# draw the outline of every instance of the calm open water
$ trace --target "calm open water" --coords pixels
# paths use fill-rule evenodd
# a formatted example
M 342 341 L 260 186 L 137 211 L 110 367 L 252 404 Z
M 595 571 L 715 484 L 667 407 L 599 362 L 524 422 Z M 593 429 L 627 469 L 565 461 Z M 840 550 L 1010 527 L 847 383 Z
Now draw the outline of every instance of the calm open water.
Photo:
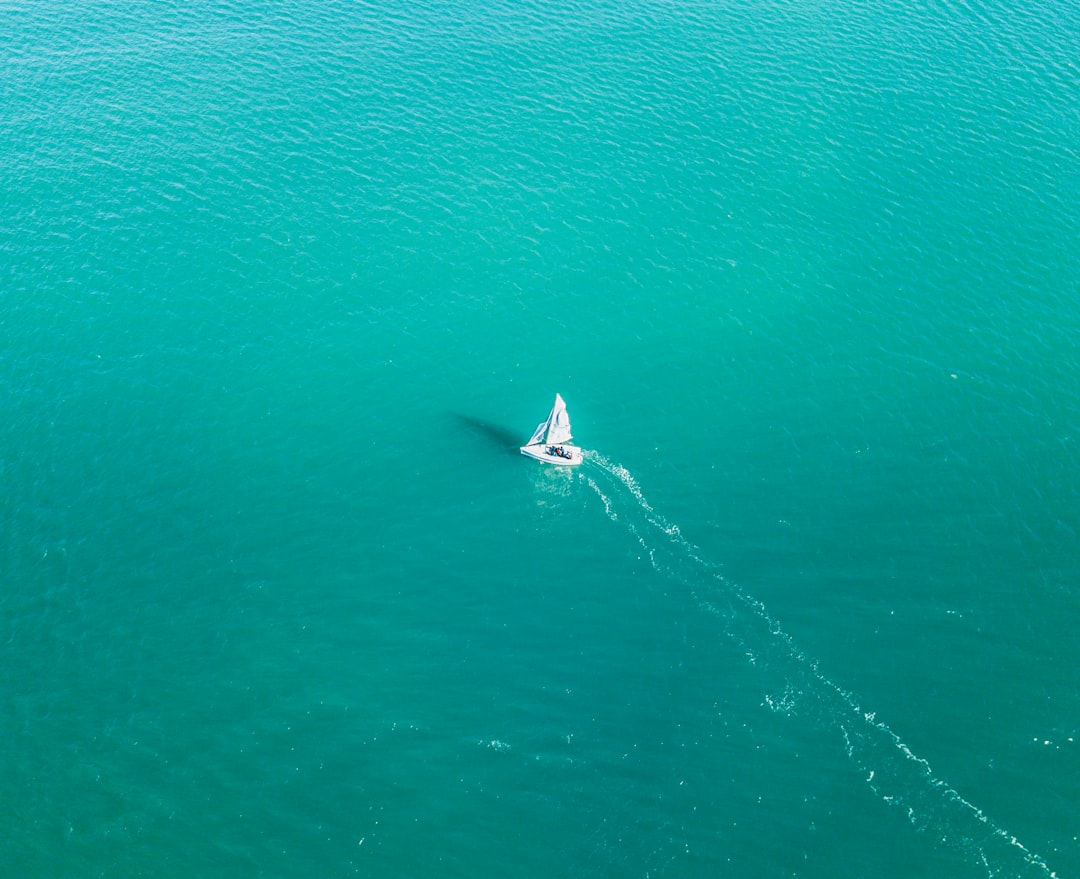
M 523 2 L 69 2 L 6 2 L 0 13 L 0 862 L 11 877 L 285 877 L 1080 877 L 1080 831 L 1080 308 L 1080 6 L 1060 0 L 1003 3 Z M 543 467 L 516 454 L 561 391 L 589 460 L 572 473 Z

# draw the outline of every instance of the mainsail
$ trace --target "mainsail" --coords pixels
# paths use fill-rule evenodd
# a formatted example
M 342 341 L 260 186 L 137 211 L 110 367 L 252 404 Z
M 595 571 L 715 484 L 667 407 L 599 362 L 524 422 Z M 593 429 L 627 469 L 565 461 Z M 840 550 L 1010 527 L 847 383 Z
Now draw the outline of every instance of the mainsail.
M 558 445 L 569 442 L 572 438 L 570 421 L 566 406 L 561 396 L 557 392 L 554 406 L 547 422 L 547 435 L 546 440 L 548 444 Z
M 556 394 L 555 403 L 547 419 L 538 425 L 527 445 L 535 445 L 544 442 L 553 445 L 560 445 L 568 442 L 572 439 L 570 421 L 565 403 L 559 394 Z

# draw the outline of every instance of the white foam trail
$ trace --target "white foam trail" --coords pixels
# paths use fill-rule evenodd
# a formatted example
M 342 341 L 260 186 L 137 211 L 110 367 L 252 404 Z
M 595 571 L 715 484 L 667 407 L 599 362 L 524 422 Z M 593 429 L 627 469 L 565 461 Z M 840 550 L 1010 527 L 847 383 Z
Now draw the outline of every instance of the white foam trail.
M 684 583 L 700 606 L 724 621 L 726 635 L 739 644 L 754 665 L 759 662 L 782 669 L 787 680 L 782 698 L 765 697 L 771 709 L 804 716 L 840 733 L 848 757 L 859 767 L 868 785 L 883 801 L 906 812 L 910 822 L 919 831 L 932 831 L 933 838 L 984 865 L 988 877 L 1057 877 L 1045 862 L 934 773 L 928 761 L 914 753 L 875 712 L 863 709 L 854 695 L 841 688 L 821 671 L 816 660 L 806 655 L 761 602 L 723 576 L 675 526 L 652 508 L 634 477 L 621 465 L 593 451 L 586 459 L 613 483 L 606 493 L 587 470 L 584 479 L 602 501 L 608 518 L 626 527 L 644 549 L 654 569 Z M 617 492 L 626 492 L 635 502 L 629 509 L 618 505 Z M 699 583 L 722 587 L 702 595 Z

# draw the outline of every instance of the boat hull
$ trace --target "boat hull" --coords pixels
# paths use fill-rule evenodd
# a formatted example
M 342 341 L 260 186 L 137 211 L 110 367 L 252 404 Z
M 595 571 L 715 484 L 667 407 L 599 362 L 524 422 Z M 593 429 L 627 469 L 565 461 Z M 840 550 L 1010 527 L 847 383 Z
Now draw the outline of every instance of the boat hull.
M 556 446 L 542 443 L 520 447 L 521 454 L 543 462 L 563 466 L 575 466 L 580 464 L 582 460 L 582 451 L 579 447 L 567 444 L 563 444 Z M 565 454 L 561 455 L 554 450 L 560 450 Z

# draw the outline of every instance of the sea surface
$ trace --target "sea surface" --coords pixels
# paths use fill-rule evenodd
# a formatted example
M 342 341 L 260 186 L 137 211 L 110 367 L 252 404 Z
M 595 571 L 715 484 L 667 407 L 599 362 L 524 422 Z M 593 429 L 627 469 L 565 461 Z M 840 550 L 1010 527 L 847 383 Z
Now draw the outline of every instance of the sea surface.
M 1074 0 L 999 2 L 723 0 L 141 2 L 7 0 L 0 10 L 0 874 L 13 877 L 360 877 L 950 879 L 1080 877 L 1080 9 Z M 517 453 L 561 392 L 587 459 L 574 470 L 544 466 Z

